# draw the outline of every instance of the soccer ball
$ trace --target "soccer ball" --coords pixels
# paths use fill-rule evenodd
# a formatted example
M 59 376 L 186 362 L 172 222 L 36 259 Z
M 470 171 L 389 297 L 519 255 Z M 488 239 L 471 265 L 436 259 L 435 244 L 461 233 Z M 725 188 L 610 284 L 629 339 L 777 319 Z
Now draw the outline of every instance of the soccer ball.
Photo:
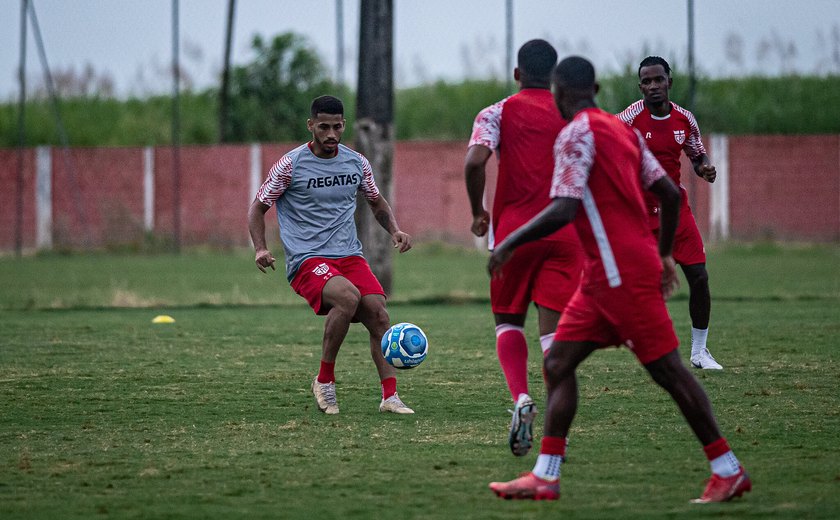
M 398 369 L 408 369 L 416 367 L 426 358 L 428 350 L 428 343 L 426 335 L 418 326 L 410 323 L 398 323 L 389 328 L 383 336 L 381 342 L 382 353 L 387 362 Z

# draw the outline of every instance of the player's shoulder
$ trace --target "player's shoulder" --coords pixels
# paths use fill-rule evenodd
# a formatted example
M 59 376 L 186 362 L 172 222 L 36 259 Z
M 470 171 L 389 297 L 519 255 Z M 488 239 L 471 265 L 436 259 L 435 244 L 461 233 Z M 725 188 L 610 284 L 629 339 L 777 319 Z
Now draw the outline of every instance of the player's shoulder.
M 368 159 L 360 152 L 343 144 L 339 143 L 338 148 L 338 156 L 343 158 L 344 160 L 360 166 L 361 167 L 369 163 Z
M 476 117 L 476 121 L 480 121 L 488 119 L 495 119 L 499 118 L 503 109 L 505 104 L 515 96 L 508 96 L 492 104 L 485 107 L 479 111 Z
M 309 152 L 309 147 L 308 143 L 304 143 L 285 153 L 278 162 L 283 162 L 294 163 L 298 161 L 304 153 Z
M 671 104 L 673 110 L 676 115 L 689 121 L 689 122 L 696 123 L 695 117 L 693 113 L 687 109 L 677 104 L 672 101 Z
M 285 153 L 276 161 L 272 167 L 273 170 L 290 172 L 298 162 L 303 152 L 307 151 L 309 146 L 305 143 Z
M 645 107 L 644 100 L 640 99 L 630 105 L 618 114 L 617 113 L 617 117 L 625 123 L 631 126 L 636 119 L 636 118 L 645 111 Z
M 575 115 L 562 129 L 559 133 L 556 140 L 556 144 L 564 142 L 573 142 L 582 140 L 586 136 L 592 134 L 591 117 L 593 115 L 597 118 L 600 112 L 585 110 Z

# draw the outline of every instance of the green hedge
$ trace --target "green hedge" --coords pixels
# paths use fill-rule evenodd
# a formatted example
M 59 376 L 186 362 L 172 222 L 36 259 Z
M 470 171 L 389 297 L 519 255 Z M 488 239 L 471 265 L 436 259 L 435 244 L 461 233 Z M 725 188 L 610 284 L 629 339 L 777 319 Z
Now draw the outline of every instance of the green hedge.
M 840 76 L 818 77 L 789 76 L 772 78 L 756 77 L 736 79 L 700 79 L 697 83 L 695 113 L 704 133 L 717 132 L 732 134 L 840 134 Z M 142 100 L 134 99 L 125 100 L 90 98 L 61 100 L 60 109 L 71 146 L 132 146 L 169 144 L 171 137 L 171 98 L 160 96 Z M 466 81 L 458 84 L 442 82 L 400 90 L 396 94 L 396 134 L 398 139 L 467 139 L 476 113 L 482 108 L 510 94 L 505 83 L 493 81 Z M 208 144 L 216 142 L 218 105 L 215 90 L 198 93 L 185 92 L 181 98 L 181 143 L 186 144 Z M 26 142 L 28 146 L 60 143 L 50 102 L 41 100 L 28 102 L 26 116 Z M 632 73 L 604 78 L 598 99 L 601 106 L 610 111 L 619 111 L 638 98 L 637 77 Z M 15 147 L 18 141 L 17 103 L 0 104 L 0 147 Z M 673 101 L 687 105 L 688 79 L 682 75 L 674 78 Z M 344 93 L 344 100 L 351 118 L 355 101 L 351 93 Z M 308 114 L 300 114 L 302 126 Z M 352 125 L 346 141 L 352 141 Z

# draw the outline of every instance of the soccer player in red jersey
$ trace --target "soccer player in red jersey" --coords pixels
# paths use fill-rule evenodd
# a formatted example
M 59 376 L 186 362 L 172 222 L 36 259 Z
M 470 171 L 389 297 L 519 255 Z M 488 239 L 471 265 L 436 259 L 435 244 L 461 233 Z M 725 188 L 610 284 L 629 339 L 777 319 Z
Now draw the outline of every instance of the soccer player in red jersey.
M 716 169 L 710 162 L 701 139 L 699 128 L 692 113 L 669 100 L 669 93 L 672 83 L 669 64 L 662 57 L 650 56 L 641 61 L 638 71 L 639 88 L 644 98 L 632 104 L 619 114 L 619 118 L 642 134 L 648 147 L 673 181 L 681 188 L 682 199 L 673 255 L 677 264 L 681 266 L 689 287 L 689 311 L 692 324 L 690 363 L 696 368 L 719 370 L 723 368 L 712 356 L 707 347 L 707 340 L 711 303 L 704 245 L 687 199 L 685 189 L 680 182 L 680 156 L 683 151 L 691 162 L 696 175 L 711 183 L 715 181 Z M 646 194 L 645 199 L 654 233 L 658 233 L 659 223 L 659 202 L 652 194 Z
M 476 117 L 465 162 L 466 185 L 473 215 L 472 232 L 478 237 L 490 232 L 489 247 L 532 218 L 550 202 L 549 191 L 553 166 L 552 144 L 565 123 L 555 105 L 550 90 L 551 72 L 557 60 L 556 51 L 547 41 L 537 39 L 525 43 L 519 50 L 514 76 L 520 92 L 482 110 Z M 537 308 L 540 339 L 543 351 L 548 349 L 560 314 L 579 283 L 583 257 L 581 247 L 575 231 L 568 227 L 518 250 L 502 275 L 491 280 L 491 306 L 496 325 L 496 350 L 514 405 L 509 434 L 509 444 L 514 456 L 524 456 L 531 448 L 533 420 L 537 409 L 529 394 L 527 369 L 528 349 L 524 328 L 529 303 L 533 302 Z M 484 206 L 485 166 L 493 151 L 497 151 L 498 173 L 492 219 Z
M 645 145 L 644 138 L 615 117 L 597 108 L 594 97 L 598 89 L 592 64 L 580 56 L 563 59 L 553 73 L 554 98 L 563 116 L 570 121 L 557 138 L 550 205 L 532 220 L 509 235 L 492 253 L 487 268 L 496 275 L 519 247 L 574 222 L 586 255 L 583 280 L 563 313 L 544 365 L 549 393 L 541 452 L 532 471 L 510 482 L 492 482 L 489 488 L 501 498 L 536 499 L 559 499 L 559 475 L 566 447 L 566 438 L 578 404 L 577 366 L 598 348 L 626 344 L 658 384 L 670 394 L 703 447 L 711 466 L 712 478 L 697 503 L 727 501 L 752 489 L 750 479 L 722 436 L 704 390 L 682 362 L 677 350 L 678 343 L 664 300 L 675 290 L 677 277 L 672 251 L 680 203 L 680 192 Z M 649 190 L 659 198 L 661 224 L 658 242 L 650 232 L 642 191 Z

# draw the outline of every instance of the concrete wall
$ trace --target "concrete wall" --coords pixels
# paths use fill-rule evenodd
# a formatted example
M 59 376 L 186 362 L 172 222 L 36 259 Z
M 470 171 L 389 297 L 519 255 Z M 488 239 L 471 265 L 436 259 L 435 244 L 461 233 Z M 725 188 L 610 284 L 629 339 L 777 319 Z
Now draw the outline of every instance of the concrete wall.
M 685 159 L 683 163 L 683 179 L 702 234 L 708 239 L 823 241 L 840 241 L 840 136 L 708 136 L 705 143 L 720 175 L 714 186 L 695 177 Z M 173 154 L 171 148 L 135 148 L 42 148 L 25 150 L 22 191 L 22 235 L 24 248 L 87 248 L 139 243 L 147 232 L 165 240 L 173 236 Z M 296 144 L 283 143 L 254 145 L 186 146 L 181 149 L 181 228 L 183 245 L 248 246 L 246 210 L 270 166 Z M 471 219 L 463 178 L 464 142 L 414 141 L 396 143 L 393 193 L 387 194 L 402 228 L 420 240 L 440 240 L 459 245 L 477 244 L 469 231 Z M 15 245 L 18 194 L 17 151 L 0 148 L 0 251 L 11 251 Z M 495 159 L 490 159 L 487 200 L 492 200 L 495 177 Z M 272 212 L 267 222 L 268 237 L 276 237 L 277 223 Z

